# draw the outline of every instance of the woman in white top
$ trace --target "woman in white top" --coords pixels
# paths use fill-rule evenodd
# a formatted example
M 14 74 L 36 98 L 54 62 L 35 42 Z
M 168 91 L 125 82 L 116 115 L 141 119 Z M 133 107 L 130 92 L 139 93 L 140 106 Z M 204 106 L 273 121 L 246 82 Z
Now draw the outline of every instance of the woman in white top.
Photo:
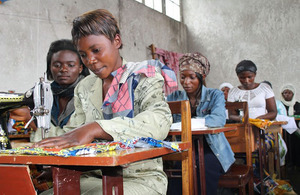
M 242 60 L 236 67 L 236 72 L 238 77 L 241 84 L 240 86 L 232 88 L 229 92 L 228 99 L 229 102 L 244 101 L 248 101 L 249 111 L 249 118 L 256 118 L 274 120 L 277 114 L 276 104 L 273 91 L 270 86 L 264 83 L 256 83 L 255 80 L 257 68 L 253 62 L 249 60 Z M 230 115 L 229 119 L 238 121 L 242 118 L 238 115 Z

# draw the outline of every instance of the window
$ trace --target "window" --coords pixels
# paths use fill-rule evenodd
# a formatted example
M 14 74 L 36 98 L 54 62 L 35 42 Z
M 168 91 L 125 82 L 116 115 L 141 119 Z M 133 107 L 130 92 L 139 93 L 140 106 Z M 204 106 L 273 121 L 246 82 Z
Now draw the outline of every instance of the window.
M 144 0 L 146 6 L 147 6 L 162 13 L 162 0 Z
M 178 21 L 181 21 L 180 16 L 180 0 L 165 0 L 166 14 L 168 16 Z
M 148 7 L 153 9 L 166 15 L 178 21 L 181 21 L 180 2 L 180 0 L 135 0 L 138 2 L 142 3 Z

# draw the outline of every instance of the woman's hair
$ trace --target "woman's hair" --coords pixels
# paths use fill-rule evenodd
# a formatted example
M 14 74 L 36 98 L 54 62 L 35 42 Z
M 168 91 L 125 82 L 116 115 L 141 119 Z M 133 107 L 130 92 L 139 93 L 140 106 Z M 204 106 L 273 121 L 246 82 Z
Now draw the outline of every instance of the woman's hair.
M 120 36 L 120 31 L 116 20 L 112 14 L 108 11 L 104 9 L 98 9 L 83 14 L 80 16 L 76 17 L 73 21 L 73 27 L 71 32 L 73 41 L 74 44 L 77 45 L 80 38 L 85 37 L 89 35 L 103 35 L 107 38 L 113 42 L 114 38 L 118 33 Z M 123 48 L 121 44 L 120 49 Z
M 68 50 L 73 52 L 76 53 L 79 59 L 80 63 L 83 67 L 83 69 L 80 75 L 86 76 L 90 74 L 88 69 L 82 62 L 79 54 L 76 48 L 72 42 L 71 40 L 66 39 L 63 39 L 59 40 L 52 42 L 49 48 L 47 55 L 47 69 L 46 71 L 48 80 L 53 80 L 53 74 L 52 76 L 50 65 L 51 67 L 51 60 L 53 55 L 58 52 L 64 50 Z
M 248 60 L 244 60 L 240 62 L 239 62 L 236 67 L 235 72 L 236 70 L 236 74 L 238 74 L 245 71 L 249 71 L 255 73 L 256 75 L 257 68 L 256 66 L 252 61 Z

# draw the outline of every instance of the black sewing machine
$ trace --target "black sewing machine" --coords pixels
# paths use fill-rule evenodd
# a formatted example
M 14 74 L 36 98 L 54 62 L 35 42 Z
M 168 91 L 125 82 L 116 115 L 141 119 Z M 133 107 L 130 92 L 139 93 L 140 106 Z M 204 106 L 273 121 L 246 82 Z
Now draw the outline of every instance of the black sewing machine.
M 18 108 L 25 106 L 27 106 L 31 109 L 32 116 L 31 120 L 26 123 L 25 128 L 27 128 L 30 123 L 35 119 L 37 120 L 37 127 L 42 129 L 42 139 L 44 139 L 47 132 L 50 128 L 51 110 L 53 101 L 53 97 L 50 84 L 47 80 L 45 76 L 40 78 L 40 81 L 35 84 L 35 87 L 23 94 L 19 93 L 12 93 L 0 92 L 0 124 L 1 122 L 0 131 L 0 149 L 10 149 L 11 147 L 10 141 L 8 137 L 8 132 L 7 125 L 9 118 L 9 111 Z

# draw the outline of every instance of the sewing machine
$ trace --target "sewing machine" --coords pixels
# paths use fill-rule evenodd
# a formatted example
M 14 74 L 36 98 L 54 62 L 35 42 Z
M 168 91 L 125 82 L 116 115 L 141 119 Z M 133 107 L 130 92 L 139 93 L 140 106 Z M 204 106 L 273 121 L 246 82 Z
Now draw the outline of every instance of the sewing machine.
M 51 110 L 53 102 L 53 97 L 50 84 L 47 80 L 45 75 L 40 78 L 39 82 L 36 82 L 34 87 L 23 94 L 19 93 L 10 93 L 0 92 L 0 116 L 1 120 L 0 137 L 0 149 L 8 148 L 7 149 L 11 148 L 11 146 L 8 138 L 7 124 L 9 116 L 9 111 L 20 107 L 27 106 L 30 108 L 32 114 L 32 118 L 26 123 L 25 128 L 31 123 L 35 118 L 37 122 L 37 127 L 42 130 L 42 139 L 44 139 L 46 134 L 50 128 L 51 122 Z

